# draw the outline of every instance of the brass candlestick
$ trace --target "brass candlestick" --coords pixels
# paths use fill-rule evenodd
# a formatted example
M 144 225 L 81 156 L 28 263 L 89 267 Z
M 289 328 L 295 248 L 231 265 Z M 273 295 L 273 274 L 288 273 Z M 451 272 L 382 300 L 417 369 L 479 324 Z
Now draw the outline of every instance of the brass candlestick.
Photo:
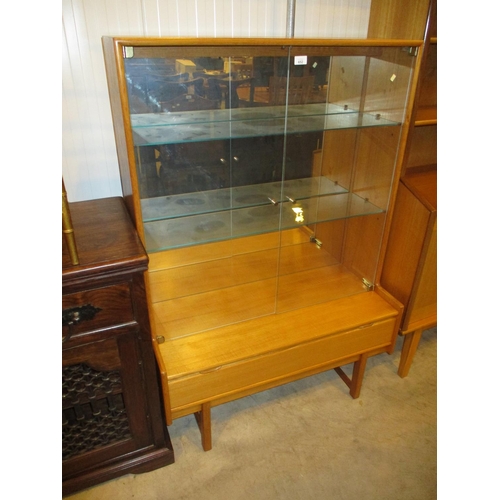
M 69 208 L 69 204 L 67 198 L 67 194 L 63 179 L 62 184 L 62 221 L 63 233 L 65 237 L 69 251 L 71 261 L 73 265 L 78 265 L 79 263 L 78 255 L 73 227 Z

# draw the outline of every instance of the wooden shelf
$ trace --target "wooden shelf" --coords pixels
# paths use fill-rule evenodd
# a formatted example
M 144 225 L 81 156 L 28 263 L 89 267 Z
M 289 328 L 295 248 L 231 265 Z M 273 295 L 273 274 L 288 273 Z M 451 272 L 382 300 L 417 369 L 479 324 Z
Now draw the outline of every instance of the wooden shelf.
M 415 126 L 419 126 L 436 125 L 437 123 L 437 107 L 433 106 L 423 107 L 418 109 L 416 115 L 415 122 Z

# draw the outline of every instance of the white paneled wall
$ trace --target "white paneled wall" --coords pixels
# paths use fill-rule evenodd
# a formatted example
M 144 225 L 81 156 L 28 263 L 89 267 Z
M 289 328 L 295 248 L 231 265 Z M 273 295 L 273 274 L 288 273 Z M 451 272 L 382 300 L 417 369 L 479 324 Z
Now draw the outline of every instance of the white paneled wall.
M 101 43 L 101 37 L 105 35 L 127 36 L 243 37 L 286 37 L 287 0 L 62 0 L 63 54 L 62 87 L 62 141 L 63 175 L 70 202 L 121 195 L 121 189 Z M 367 34 L 370 0 L 296 0 L 295 38 L 364 38 Z

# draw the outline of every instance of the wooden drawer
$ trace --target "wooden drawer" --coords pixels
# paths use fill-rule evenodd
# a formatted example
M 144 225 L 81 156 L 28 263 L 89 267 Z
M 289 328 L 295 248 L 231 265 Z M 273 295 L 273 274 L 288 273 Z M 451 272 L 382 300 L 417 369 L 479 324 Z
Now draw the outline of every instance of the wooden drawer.
M 115 285 L 81 291 L 71 294 L 63 295 L 62 299 L 63 319 L 63 328 L 62 334 L 64 338 L 69 332 L 69 328 L 67 325 L 73 318 L 77 318 L 72 327 L 72 335 L 90 332 L 135 322 L 129 283 L 126 282 Z
M 322 366 L 326 369 L 341 365 L 343 359 L 350 358 L 354 355 L 388 346 L 392 343 L 395 329 L 396 318 L 392 318 L 352 330 L 325 337 L 288 348 L 254 357 L 234 363 L 176 378 L 169 378 L 168 385 L 172 411 L 210 400 L 220 398 L 232 393 L 244 393 L 247 389 L 268 383 L 274 380 L 277 386 L 280 379 L 285 379 L 302 372 L 312 372 Z

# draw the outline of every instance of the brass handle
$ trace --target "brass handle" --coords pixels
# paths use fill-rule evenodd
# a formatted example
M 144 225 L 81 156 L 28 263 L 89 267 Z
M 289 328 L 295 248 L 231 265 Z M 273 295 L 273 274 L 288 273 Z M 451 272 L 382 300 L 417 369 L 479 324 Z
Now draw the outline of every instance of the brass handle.
M 85 304 L 87 305 L 66 309 L 62 311 L 62 327 L 67 326 L 69 329 L 69 334 L 62 338 L 62 343 L 66 342 L 70 339 L 74 332 L 74 328 L 73 327 L 82 321 L 89 320 L 93 319 L 95 316 L 101 309 L 90 304 Z

